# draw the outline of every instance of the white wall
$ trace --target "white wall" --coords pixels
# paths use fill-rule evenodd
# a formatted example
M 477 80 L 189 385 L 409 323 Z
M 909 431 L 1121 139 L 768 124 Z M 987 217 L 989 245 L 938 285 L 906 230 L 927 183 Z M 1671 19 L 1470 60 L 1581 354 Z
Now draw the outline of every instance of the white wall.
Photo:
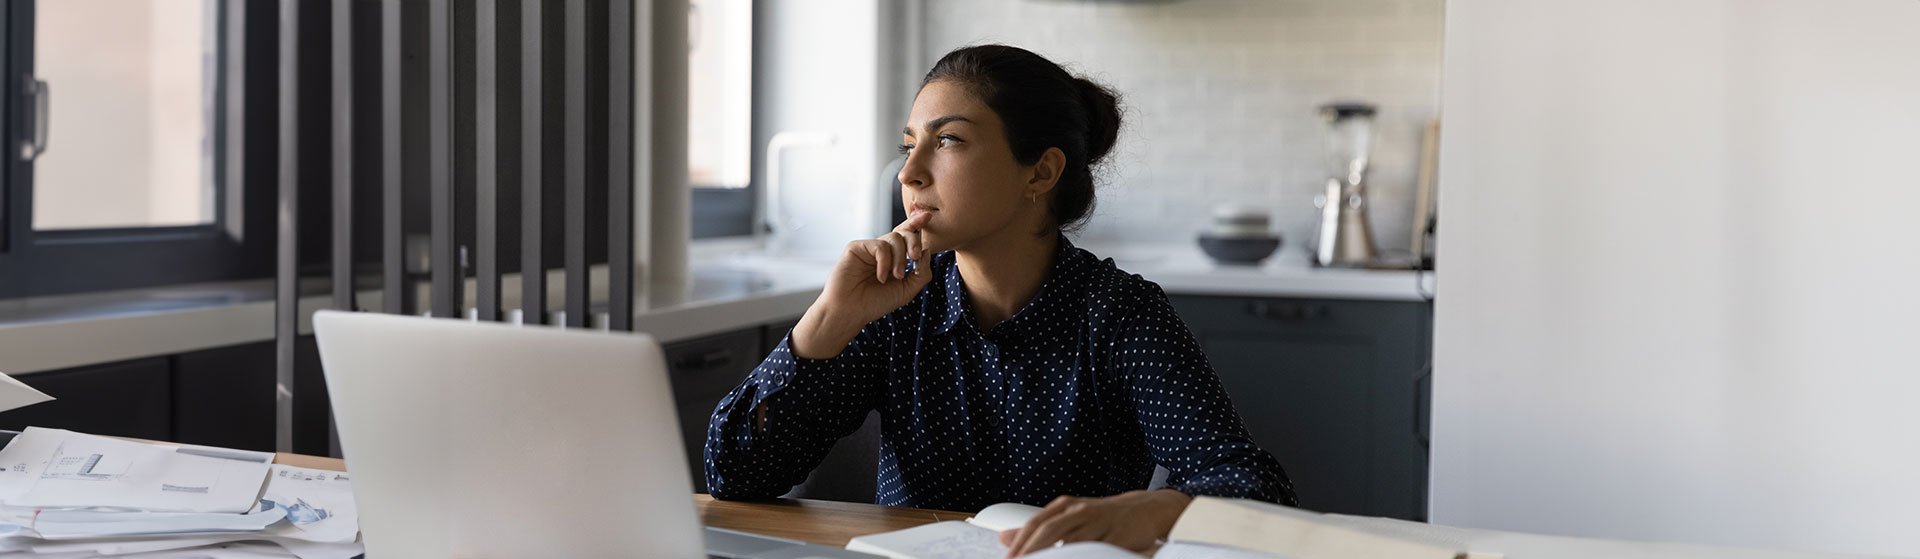
M 1118 89 L 1129 109 L 1120 143 L 1112 154 L 1096 211 L 1082 237 L 1115 240 L 1188 241 L 1202 228 L 1213 205 L 1227 201 L 1268 205 L 1288 242 L 1305 244 L 1318 217 L 1311 203 L 1324 184 L 1325 133 L 1314 109 L 1333 99 L 1367 99 L 1382 106 L 1380 140 L 1375 152 L 1371 216 L 1381 248 L 1404 250 L 1409 246 L 1413 188 L 1422 127 L 1437 114 L 1443 0 L 1193 0 L 1143 3 L 1023 0 L 926 0 L 924 52 L 915 74 L 922 74 L 951 48 L 998 41 L 1031 49 Z
M 766 82 L 760 89 L 765 95 L 756 117 L 762 120 L 755 140 L 763 148 L 774 133 L 801 132 L 832 134 L 838 142 L 830 148 L 795 148 L 786 153 L 782 169 L 783 210 L 795 229 L 786 241 L 788 248 L 803 251 L 835 251 L 852 239 L 876 236 L 884 191 L 876 186 L 878 171 L 892 157 L 886 153 L 894 137 L 878 135 L 883 102 L 880 93 L 883 68 L 882 17 L 885 0 L 812 0 L 805 2 L 774 1 L 757 4 L 765 12 L 758 20 L 765 23 L 757 39 L 766 43 L 757 49 Z
M 1432 463 L 1432 520 L 1438 523 L 1580 535 L 1920 556 L 1920 435 L 1920 364 L 1911 347 L 1920 337 L 1920 251 L 1911 246 L 1920 188 L 1912 163 L 1920 152 L 1920 2 L 1901 0 L 1456 0 L 1448 1 L 1441 194 Z

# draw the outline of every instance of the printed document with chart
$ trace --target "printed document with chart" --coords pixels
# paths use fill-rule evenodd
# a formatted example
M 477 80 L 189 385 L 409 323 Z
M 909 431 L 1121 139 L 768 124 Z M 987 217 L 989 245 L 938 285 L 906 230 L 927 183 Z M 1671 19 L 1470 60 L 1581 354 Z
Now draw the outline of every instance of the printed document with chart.
M 52 438 L 58 443 L 46 457 L 37 479 L 5 480 L 18 493 L 5 501 L 11 506 L 37 508 L 73 508 L 96 507 L 162 512 L 241 513 L 254 508 L 270 466 L 266 463 L 232 460 L 187 454 L 158 446 L 98 436 L 88 436 L 49 430 L 30 429 L 23 437 Z M 30 465 L 8 463 L 6 468 L 24 473 Z M 29 450 L 44 451 L 44 445 L 28 444 Z

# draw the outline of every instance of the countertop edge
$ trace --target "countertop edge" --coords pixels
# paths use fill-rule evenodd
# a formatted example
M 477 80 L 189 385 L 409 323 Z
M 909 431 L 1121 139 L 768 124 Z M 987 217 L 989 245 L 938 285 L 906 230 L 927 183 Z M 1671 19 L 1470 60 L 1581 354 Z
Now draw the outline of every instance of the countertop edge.
M 0 325 L 0 372 L 19 375 L 273 340 L 273 303 L 269 300 L 77 319 Z M 1408 270 L 1298 270 L 1288 267 L 1247 268 L 1209 267 L 1184 263 L 1174 267 L 1138 266 L 1141 277 L 1159 284 L 1168 295 L 1264 297 L 1410 302 L 1430 302 L 1435 274 Z M 799 317 L 819 295 L 822 282 L 791 282 L 763 293 L 671 307 L 635 315 L 635 330 L 653 335 L 663 345 Z M 311 334 L 311 315 L 317 310 L 331 307 L 327 296 L 310 296 L 301 298 L 300 333 Z

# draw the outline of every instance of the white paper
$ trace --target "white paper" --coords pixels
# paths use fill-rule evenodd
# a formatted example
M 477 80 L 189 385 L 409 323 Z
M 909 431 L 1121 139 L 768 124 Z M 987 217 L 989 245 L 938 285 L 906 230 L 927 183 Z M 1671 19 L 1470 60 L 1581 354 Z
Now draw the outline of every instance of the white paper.
M 30 427 L 14 437 L 0 452 L 0 503 L 10 503 L 32 486 L 44 469 L 47 462 L 71 433 L 64 430 Z
M 284 539 L 272 540 L 301 559 L 351 559 L 364 555 L 365 551 L 363 544 L 356 541 L 348 543 L 324 543 Z
M 1026 555 L 1026 559 L 1143 559 L 1144 556 L 1104 542 L 1078 542 L 1064 545 Z
M 0 411 L 4 411 L 52 400 L 55 398 L 26 385 L 6 374 L 0 372 Z
M 242 513 L 255 507 L 270 466 L 264 464 L 184 454 L 146 444 L 70 432 L 29 489 L 7 503 L 16 506 L 44 508 L 77 508 L 96 507 L 155 512 L 209 512 Z
M 256 533 L 287 519 L 287 511 L 278 508 L 249 514 L 117 512 L 82 510 L 44 510 L 32 521 L 32 529 L 46 540 L 62 540 L 99 537 L 236 532 Z
M 264 491 L 260 500 L 264 509 L 269 502 L 273 509 L 284 511 L 288 521 L 270 527 L 268 533 L 276 537 L 322 543 L 349 543 L 355 541 L 359 533 L 357 509 L 353 496 L 350 478 L 345 472 L 310 469 L 284 465 L 273 465 Z
M 997 532 L 1023 527 L 1030 519 L 1041 511 L 1040 507 L 1017 503 L 1000 503 L 983 508 L 976 516 L 966 519 L 968 523 Z
M 896 559 L 1003 559 L 1008 551 L 1000 542 L 998 532 L 957 521 L 944 521 L 901 530 L 853 538 L 845 548 L 849 550 L 877 554 Z
M 178 453 L 266 464 L 271 464 L 275 458 L 275 454 L 271 452 L 265 452 L 164 442 L 150 442 L 153 446 L 170 449 Z
M 87 557 L 220 558 L 297 557 L 301 559 L 349 559 L 363 554 L 350 479 L 345 473 L 270 464 L 273 454 L 186 445 L 148 444 L 51 429 L 28 428 L 0 453 L 0 557 Z M 168 512 L 168 509 L 215 508 L 219 512 Z
M 349 559 L 365 554 L 364 546 L 358 543 L 321 543 L 236 533 L 230 534 L 167 536 L 152 536 L 141 538 L 110 538 L 53 542 L 35 541 L 31 545 L 6 549 L 28 551 L 42 555 L 77 554 L 123 556 L 174 550 L 191 550 L 224 544 L 247 542 L 251 545 L 276 547 L 302 559 Z
M 259 539 L 259 535 L 247 534 L 216 534 L 212 535 L 181 535 L 116 538 L 103 538 L 67 541 L 34 541 L 30 548 L 34 553 L 49 554 L 72 553 L 95 553 L 101 555 L 121 555 L 203 547 L 219 544 Z
M 236 542 L 196 548 L 132 554 L 115 556 L 120 559 L 278 559 L 297 557 L 290 552 L 279 546 L 270 543 L 250 542 Z

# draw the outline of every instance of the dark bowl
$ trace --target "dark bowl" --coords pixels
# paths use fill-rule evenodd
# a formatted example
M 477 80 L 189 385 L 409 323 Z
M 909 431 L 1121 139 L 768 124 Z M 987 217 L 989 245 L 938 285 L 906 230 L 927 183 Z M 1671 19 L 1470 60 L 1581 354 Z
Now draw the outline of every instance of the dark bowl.
M 1198 240 L 1203 252 L 1220 264 L 1245 265 L 1255 265 L 1274 253 L 1282 245 L 1282 239 L 1277 236 L 1255 237 L 1220 237 L 1204 234 Z

